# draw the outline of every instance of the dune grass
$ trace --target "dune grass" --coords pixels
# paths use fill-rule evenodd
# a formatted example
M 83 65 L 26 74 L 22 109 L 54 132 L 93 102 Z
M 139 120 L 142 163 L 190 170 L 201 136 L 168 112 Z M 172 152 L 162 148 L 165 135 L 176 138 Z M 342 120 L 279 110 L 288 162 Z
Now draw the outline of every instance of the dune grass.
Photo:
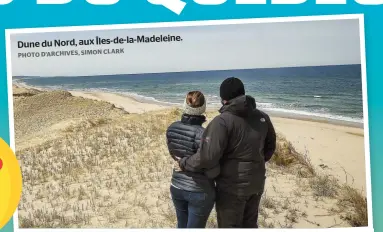
M 367 199 L 363 196 L 361 192 L 347 185 L 343 185 L 341 188 L 341 194 L 339 198 L 338 205 L 339 203 L 340 209 L 344 214 L 344 219 L 348 221 L 353 227 L 361 227 L 368 226 L 368 218 Z M 347 210 L 351 208 L 352 210 Z
M 339 208 L 337 212 L 345 216 L 341 217 L 348 221 L 351 226 L 356 227 L 368 226 L 367 200 L 362 192 L 346 184 L 340 185 L 337 179 L 327 174 L 322 174 L 316 171 L 315 168 L 310 161 L 307 154 L 301 154 L 296 151 L 293 145 L 282 136 L 278 135 L 278 139 L 277 148 L 275 153 L 271 160 L 271 162 L 283 167 L 288 168 L 294 167 L 295 168 L 299 168 L 298 175 L 301 177 L 308 177 L 309 181 L 308 182 L 314 196 L 332 198 L 337 199 Z

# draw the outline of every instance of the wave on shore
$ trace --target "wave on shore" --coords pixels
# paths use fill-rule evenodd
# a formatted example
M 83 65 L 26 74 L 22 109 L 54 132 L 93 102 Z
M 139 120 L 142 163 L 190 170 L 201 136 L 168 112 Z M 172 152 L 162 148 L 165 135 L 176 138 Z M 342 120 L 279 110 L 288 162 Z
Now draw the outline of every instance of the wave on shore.
M 132 92 L 119 91 L 114 89 L 102 88 L 85 88 L 81 89 L 77 88 L 69 89 L 68 86 L 45 86 L 42 88 L 39 86 L 35 86 L 29 85 L 24 82 L 20 80 L 13 80 L 13 83 L 18 86 L 26 88 L 32 88 L 40 90 L 62 90 L 82 92 L 91 93 L 98 93 L 102 92 L 106 93 L 115 94 L 132 98 L 138 102 L 156 104 L 164 106 L 176 106 L 181 107 L 183 103 L 177 102 L 173 102 L 165 100 L 156 99 L 155 97 L 147 96 L 140 94 Z M 257 106 L 261 109 L 268 112 L 280 114 L 285 116 L 294 117 L 299 117 L 317 119 L 325 119 L 332 120 L 349 123 L 354 123 L 358 124 L 363 125 L 363 118 L 355 118 L 339 115 L 335 115 L 328 113 L 323 113 L 310 111 L 308 108 L 304 110 L 296 109 L 291 109 L 279 107 L 274 103 L 262 102 L 257 102 Z M 213 109 L 219 109 L 221 105 L 219 97 L 215 95 L 207 94 L 208 108 Z M 183 99 L 183 94 L 179 94 L 179 99 Z M 317 96 L 317 95 L 312 98 L 322 98 L 322 96 Z

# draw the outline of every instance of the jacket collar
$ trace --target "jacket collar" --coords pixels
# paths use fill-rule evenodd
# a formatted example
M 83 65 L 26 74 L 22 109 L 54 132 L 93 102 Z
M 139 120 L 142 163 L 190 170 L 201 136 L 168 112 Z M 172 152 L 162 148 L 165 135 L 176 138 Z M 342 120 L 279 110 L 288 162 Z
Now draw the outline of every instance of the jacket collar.
M 181 117 L 181 122 L 186 124 L 195 125 L 202 125 L 205 121 L 206 123 L 206 117 L 202 115 L 193 115 L 183 114 Z
M 223 105 L 219 111 L 220 113 L 227 112 L 240 116 L 247 116 L 248 114 L 256 109 L 256 103 L 254 98 L 250 96 L 246 95 L 242 95 L 229 101 L 224 105 Z

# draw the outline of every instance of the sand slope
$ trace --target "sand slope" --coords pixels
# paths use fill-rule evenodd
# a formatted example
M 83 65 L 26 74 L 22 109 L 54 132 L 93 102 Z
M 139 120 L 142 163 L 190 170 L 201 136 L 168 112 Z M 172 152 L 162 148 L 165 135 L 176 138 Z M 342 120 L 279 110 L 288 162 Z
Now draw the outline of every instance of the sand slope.
M 360 189 L 366 190 L 365 156 L 364 155 L 364 142 L 363 129 L 328 124 L 324 123 L 277 118 L 272 118 L 277 131 L 283 134 L 292 142 L 299 152 L 306 153 L 310 158 L 312 163 L 320 168 L 324 171 L 337 176 L 339 180 L 346 182 Z

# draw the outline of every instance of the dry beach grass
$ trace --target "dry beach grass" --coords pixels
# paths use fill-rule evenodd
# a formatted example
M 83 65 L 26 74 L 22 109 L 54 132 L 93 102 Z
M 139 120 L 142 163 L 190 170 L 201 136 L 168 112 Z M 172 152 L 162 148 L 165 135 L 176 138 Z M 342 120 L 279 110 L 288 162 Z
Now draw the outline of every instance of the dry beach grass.
M 29 94 L 23 94 L 19 88 L 14 98 L 16 141 L 16 152 L 21 164 L 24 184 L 22 197 L 19 208 L 19 227 L 24 228 L 174 228 L 176 224 L 175 214 L 169 194 L 169 182 L 173 163 L 167 151 L 164 132 L 169 124 L 180 117 L 181 112 L 176 109 L 167 109 L 152 111 L 140 114 L 130 114 L 108 103 L 73 96 L 67 92 L 60 91 L 46 92 L 26 90 Z M 268 165 L 267 184 L 260 210 L 260 226 L 264 228 L 316 228 L 362 226 L 367 225 L 367 204 L 363 192 L 346 184 L 312 164 L 308 154 L 297 153 L 292 143 L 278 133 L 278 148 L 272 160 Z M 217 227 L 214 211 L 208 222 L 208 227 Z M 211 119 L 217 113 L 209 113 L 207 118 Z

